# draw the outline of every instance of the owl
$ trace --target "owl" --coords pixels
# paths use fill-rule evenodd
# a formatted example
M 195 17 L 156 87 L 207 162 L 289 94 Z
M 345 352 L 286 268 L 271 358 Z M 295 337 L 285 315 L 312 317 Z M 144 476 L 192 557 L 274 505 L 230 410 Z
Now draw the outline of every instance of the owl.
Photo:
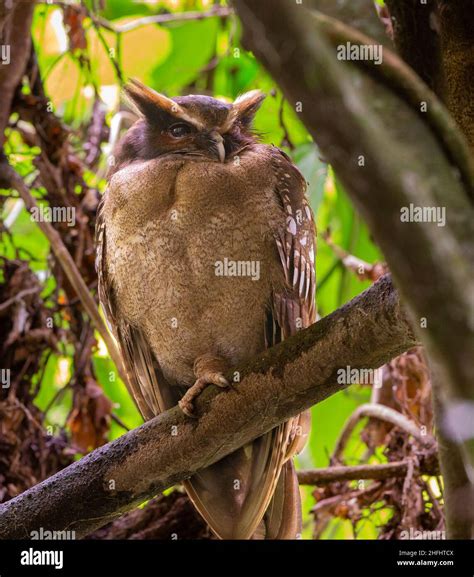
M 236 367 L 315 321 L 315 227 L 312 212 L 305 198 L 306 181 L 287 155 L 278 148 L 260 143 L 252 127 L 254 115 L 266 96 L 256 89 L 228 103 L 201 94 L 169 98 L 133 80 L 124 89 L 139 118 L 118 143 L 97 217 L 97 264 L 100 303 L 119 346 L 128 375 L 130 391 L 145 420 L 177 404 L 192 419 L 194 398 L 209 384 L 228 387 L 227 377 Z M 304 445 L 310 423 L 306 412 L 283 424 L 197 474 L 183 484 L 191 500 L 216 535 L 222 539 L 293 539 L 299 534 L 301 522 L 299 488 L 291 457 Z

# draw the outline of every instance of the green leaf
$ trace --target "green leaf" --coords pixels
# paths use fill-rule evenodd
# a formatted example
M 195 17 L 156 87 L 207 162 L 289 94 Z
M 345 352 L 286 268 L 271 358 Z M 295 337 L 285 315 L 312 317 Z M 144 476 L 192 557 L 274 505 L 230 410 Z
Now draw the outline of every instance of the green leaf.
M 292 157 L 308 183 L 308 188 L 307 192 L 311 206 L 316 215 L 323 198 L 324 187 L 327 175 L 327 165 L 321 161 L 316 145 L 312 143 L 306 143 L 297 147 L 292 153 Z
M 173 96 L 182 92 L 183 88 L 196 79 L 200 72 L 207 64 L 215 51 L 218 26 L 218 18 L 210 18 L 200 21 L 192 21 L 181 23 L 174 23 L 166 27 L 170 35 L 171 43 L 170 52 L 166 60 L 155 68 L 152 74 L 154 87 L 159 91 Z
M 134 1 L 114 0 L 108 0 L 102 4 L 104 4 L 104 9 L 98 13 L 104 18 L 108 20 L 114 20 L 126 16 L 150 15 L 152 13 L 149 5 L 145 2 Z M 87 0 L 86 3 L 90 9 L 94 10 L 93 4 L 92 0 Z
M 30 263 L 31 268 L 36 271 L 45 269 L 47 257 L 49 253 L 49 243 L 36 222 L 33 221 L 28 211 L 24 208 L 18 216 L 10 230 L 13 236 L 13 242 L 18 249 L 22 249 L 35 258 Z
M 307 467 L 324 467 L 328 466 L 329 462 L 328 456 L 333 452 L 337 440 L 344 424 L 347 419 L 358 406 L 364 402 L 368 402 L 370 398 L 370 389 L 367 387 L 352 387 L 350 391 L 342 391 L 330 397 L 312 408 L 312 428 L 308 445 L 298 458 L 302 466 Z
M 109 358 L 96 355 L 93 358 L 94 370 L 98 381 L 101 385 L 106 395 L 114 404 L 113 412 L 130 428 L 136 428 L 142 424 L 143 420 L 136 407 L 123 382 L 118 375 L 114 364 Z M 112 440 L 124 434 L 125 430 L 116 423 L 112 421 L 111 431 L 109 438 Z

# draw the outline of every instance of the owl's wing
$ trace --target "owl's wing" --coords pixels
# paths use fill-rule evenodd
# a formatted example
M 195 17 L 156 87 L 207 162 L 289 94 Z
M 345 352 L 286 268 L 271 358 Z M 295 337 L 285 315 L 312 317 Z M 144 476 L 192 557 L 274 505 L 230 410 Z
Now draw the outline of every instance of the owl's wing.
M 315 277 L 315 226 L 313 214 L 305 196 L 306 184 L 304 178 L 285 153 L 275 148 L 273 156 L 273 165 L 277 183 L 275 192 L 286 215 L 286 226 L 281 228 L 276 235 L 276 241 L 278 252 L 286 280 L 286 290 L 274 293 L 271 313 L 269 316 L 265 334 L 268 346 L 272 346 L 315 322 L 316 318 L 315 295 L 316 282 Z
M 286 216 L 286 223 L 277 232 L 275 239 L 287 286 L 282 290 L 275 290 L 265 329 L 266 345 L 270 347 L 314 323 L 316 319 L 315 292 L 316 283 L 315 270 L 316 230 L 312 211 L 305 197 L 306 183 L 302 175 L 284 152 L 274 147 L 272 161 L 277 182 L 275 192 Z M 310 422 L 310 411 L 306 412 L 279 426 L 284 444 L 275 444 L 273 451 L 284 453 L 282 470 L 274 473 L 279 476 L 276 488 L 264 518 L 266 538 L 277 539 L 294 537 L 301 525 L 299 487 L 291 456 L 303 449 L 309 432 Z
M 108 268 L 106 260 L 106 227 L 103 215 L 103 202 L 102 200 L 97 211 L 96 232 L 96 268 L 98 276 L 98 290 L 99 298 L 108 326 L 118 345 L 128 378 L 127 387 L 145 421 L 149 419 L 177 403 L 177 398 L 171 398 L 172 390 L 169 386 L 164 386 L 166 382 L 148 343 L 141 331 L 124 321 L 117 313 L 114 294 L 114 288 L 108 273 Z
M 303 176 L 283 151 L 273 148 L 273 165 L 277 183 L 275 191 L 286 217 L 285 226 L 278 230 L 275 239 L 286 282 L 286 290 L 274 291 L 272 306 L 268 314 L 265 333 L 267 346 L 273 346 L 302 329 L 308 327 L 316 321 L 316 305 L 315 301 L 316 281 L 315 266 L 316 244 L 316 229 L 313 213 L 306 198 L 306 182 Z M 301 414 L 298 421 L 293 420 L 293 429 L 287 452 L 288 457 L 302 449 L 305 443 L 310 424 L 309 412 Z

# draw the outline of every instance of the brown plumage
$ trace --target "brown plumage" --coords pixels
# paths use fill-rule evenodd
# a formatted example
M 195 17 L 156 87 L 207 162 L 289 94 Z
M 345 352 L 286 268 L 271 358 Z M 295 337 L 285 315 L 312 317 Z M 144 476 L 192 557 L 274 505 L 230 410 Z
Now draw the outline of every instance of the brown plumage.
M 141 116 L 117 147 L 97 222 L 99 294 L 104 311 L 122 352 L 130 382 L 131 392 L 145 420 L 178 403 L 187 414 L 192 414 L 193 399 L 208 382 L 226 387 L 225 372 L 315 321 L 314 224 L 312 214 L 305 197 L 305 181 L 290 159 L 276 147 L 259 144 L 251 129 L 253 117 L 264 97 L 259 91 L 251 91 L 230 104 L 203 96 L 188 96 L 169 99 L 135 81 L 125 90 Z M 300 530 L 299 489 L 290 457 L 302 446 L 310 423 L 306 415 L 299 415 L 185 482 L 189 496 L 216 534 L 222 538 L 294 538 Z

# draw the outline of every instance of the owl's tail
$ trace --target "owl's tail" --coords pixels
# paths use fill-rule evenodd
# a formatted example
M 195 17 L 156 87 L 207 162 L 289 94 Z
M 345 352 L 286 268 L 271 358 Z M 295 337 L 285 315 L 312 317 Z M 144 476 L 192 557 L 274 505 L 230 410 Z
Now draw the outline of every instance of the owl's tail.
M 291 434 L 296 420 L 292 419 L 195 475 L 183 484 L 194 505 L 217 536 L 222 539 L 295 539 L 301 531 L 301 505 L 297 477 L 288 450 L 293 446 Z
M 281 472 L 273 497 L 262 521 L 251 539 L 284 540 L 300 539 L 302 528 L 301 501 L 297 476 L 292 460 L 290 460 L 285 463 Z

